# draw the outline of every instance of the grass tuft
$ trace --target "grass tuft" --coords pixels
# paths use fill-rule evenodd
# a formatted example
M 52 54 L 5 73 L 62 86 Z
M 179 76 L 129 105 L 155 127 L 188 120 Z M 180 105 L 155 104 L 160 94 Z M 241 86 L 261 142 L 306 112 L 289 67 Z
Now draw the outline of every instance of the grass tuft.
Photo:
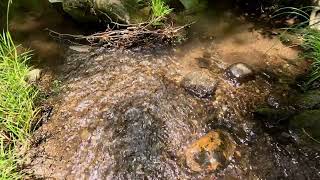
M 305 50 L 305 54 L 304 52 L 305 57 L 313 60 L 312 66 L 311 69 L 310 77 L 308 81 L 306 83 L 307 86 L 311 85 L 314 81 L 316 81 L 320 79 L 320 31 L 311 29 L 305 29 L 303 35 L 304 42 L 303 46 Z
M 29 52 L 19 54 L 13 41 L 9 33 L 7 32 L 0 35 L 0 179 L 20 179 L 21 175 L 18 171 L 22 161 L 21 158 L 21 150 L 28 145 L 28 141 L 31 131 L 32 121 L 35 117 L 36 111 L 33 103 L 37 94 L 36 88 L 26 82 L 26 76 L 30 70 L 27 64 L 31 57 Z
M 154 25 L 159 25 L 163 24 L 161 22 L 165 17 L 171 13 L 173 9 L 172 9 L 166 4 L 166 0 L 153 0 L 151 1 L 152 15 L 152 20 Z
M 272 17 L 275 18 L 280 16 L 295 17 L 299 17 L 303 19 L 303 21 L 293 26 L 288 28 L 283 28 L 286 30 L 285 33 L 288 31 L 292 31 L 299 35 L 303 38 L 303 42 L 302 46 L 304 50 L 303 55 L 305 58 L 310 59 L 313 61 L 309 77 L 305 83 L 305 89 L 308 89 L 313 82 L 318 81 L 320 80 L 320 31 L 313 28 L 319 22 L 311 22 L 316 24 L 310 24 L 310 17 L 308 12 L 312 10 L 316 6 L 305 6 L 307 7 L 300 8 L 288 7 L 282 8 L 278 10 L 273 14 L 276 14 Z

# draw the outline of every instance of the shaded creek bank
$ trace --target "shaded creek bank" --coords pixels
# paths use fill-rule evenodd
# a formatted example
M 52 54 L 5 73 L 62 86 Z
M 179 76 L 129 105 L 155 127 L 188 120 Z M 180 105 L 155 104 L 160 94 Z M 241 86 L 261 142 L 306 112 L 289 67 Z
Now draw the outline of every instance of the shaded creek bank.
M 207 179 L 225 178 L 248 179 L 271 179 L 284 178 L 319 179 L 319 150 L 292 141 L 289 133 L 286 129 L 273 133 L 269 133 L 262 122 L 254 118 L 252 114 L 259 106 L 266 105 L 269 97 L 281 91 L 281 97 L 294 92 L 289 86 L 297 75 L 304 73 L 306 64 L 299 60 L 297 51 L 284 45 L 275 37 L 263 36 L 263 30 L 258 30 L 251 24 L 240 19 L 234 22 L 219 20 L 216 24 L 205 26 L 208 31 L 194 38 L 185 44 L 174 48 L 149 50 L 138 49 L 126 50 L 114 50 L 106 48 L 93 48 L 88 52 L 83 53 L 70 50 L 66 54 L 65 62 L 58 68 L 62 85 L 60 94 L 52 100 L 53 104 L 52 117 L 34 134 L 34 145 L 29 153 L 30 161 L 24 170 L 39 178 L 74 179 Z M 228 34 L 224 33 L 226 29 L 231 29 Z

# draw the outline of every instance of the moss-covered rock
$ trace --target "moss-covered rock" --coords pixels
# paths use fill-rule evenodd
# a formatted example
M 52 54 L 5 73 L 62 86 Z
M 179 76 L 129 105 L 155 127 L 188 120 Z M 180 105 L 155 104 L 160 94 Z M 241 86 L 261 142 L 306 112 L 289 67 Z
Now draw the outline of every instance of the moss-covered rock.
M 310 111 L 305 111 L 293 117 L 290 121 L 290 126 L 293 128 L 304 129 L 314 137 L 319 138 L 320 138 L 320 110 L 308 110 Z
M 93 11 L 93 5 L 90 0 L 64 0 L 62 4 L 63 6 L 63 10 L 73 17 L 76 20 L 80 22 L 86 23 L 87 22 L 92 22 L 96 21 L 97 23 L 98 19 L 97 16 L 94 15 L 92 9 Z
M 186 10 L 191 11 L 197 11 L 203 9 L 207 6 L 207 2 L 209 1 L 206 0 L 180 0 L 181 4 L 182 3 Z
M 312 90 L 298 96 L 292 100 L 294 105 L 297 109 L 305 110 L 309 109 L 313 109 L 318 108 L 318 107 L 320 104 L 320 90 Z
M 63 9 L 75 19 L 81 22 L 111 22 L 109 21 L 124 23 L 136 23 L 144 21 L 149 18 L 150 10 L 150 0 L 145 1 L 139 0 L 63 0 L 62 5 L 63 3 Z
M 286 120 L 287 119 L 295 113 L 291 110 L 287 109 L 276 109 L 265 107 L 263 107 L 258 109 L 254 112 L 256 118 L 261 119 L 265 121 L 274 122 L 278 122 L 282 120 Z

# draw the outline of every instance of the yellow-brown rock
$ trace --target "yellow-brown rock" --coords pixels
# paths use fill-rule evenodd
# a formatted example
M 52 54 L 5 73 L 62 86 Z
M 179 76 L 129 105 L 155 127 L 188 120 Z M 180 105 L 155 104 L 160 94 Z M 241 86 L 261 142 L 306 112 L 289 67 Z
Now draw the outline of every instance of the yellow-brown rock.
M 186 165 L 193 171 L 198 172 L 207 171 L 211 172 L 222 166 L 226 164 L 227 161 L 231 159 L 235 151 L 235 144 L 231 137 L 228 133 L 218 130 L 216 131 L 212 131 L 210 132 L 191 144 L 185 151 Z

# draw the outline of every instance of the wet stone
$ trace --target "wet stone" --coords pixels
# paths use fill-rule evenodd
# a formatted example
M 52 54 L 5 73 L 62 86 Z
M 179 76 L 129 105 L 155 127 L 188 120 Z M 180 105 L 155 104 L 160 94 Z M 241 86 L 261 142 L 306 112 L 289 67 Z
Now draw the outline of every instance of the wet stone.
M 196 71 L 188 74 L 184 77 L 181 83 L 182 87 L 190 93 L 198 97 L 202 98 L 206 98 L 211 97 L 214 95 L 216 88 L 218 84 L 218 80 L 211 75 L 209 71 Z
M 228 79 L 233 83 L 237 85 L 239 85 L 243 83 L 247 82 L 253 79 L 254 75 L 254 73 L 252 69 L 247 65 L 243 63 L 237 63 L 228 67 L 225 73 Z
M 193 143 L 185 150 L 186 165 L 193 171 L 198 172 L 211 172 L 216 170 L 217 168 L 225 166 L 227 162 L 231 159 L 235 151 L 235 144 L 231 137 L 228 133 L 218 130 L 210 132 Z
M 279 97 L 271 95 L 269 97 L 268 95 L 267 101 L 268 105 L 274 108 L 279 108 L 280 106 L 280 102 L 281 104 Z
M 275 109 L 288 105 L 288 92 L 284 90 L 275 90 L 275 91 L 269 94 L 266 100 L 268 105 L 273 108 L 277 108 Z

